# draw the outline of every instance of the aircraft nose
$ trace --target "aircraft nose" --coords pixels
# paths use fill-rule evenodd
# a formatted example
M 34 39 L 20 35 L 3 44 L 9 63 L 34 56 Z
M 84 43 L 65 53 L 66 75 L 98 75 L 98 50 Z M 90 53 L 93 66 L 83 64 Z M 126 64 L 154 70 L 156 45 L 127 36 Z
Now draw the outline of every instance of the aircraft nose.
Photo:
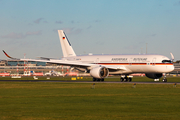
M 168 69 L 171 73 L 174 69 L 174 65 L 170 65 L 172 66 L 168 66 Z

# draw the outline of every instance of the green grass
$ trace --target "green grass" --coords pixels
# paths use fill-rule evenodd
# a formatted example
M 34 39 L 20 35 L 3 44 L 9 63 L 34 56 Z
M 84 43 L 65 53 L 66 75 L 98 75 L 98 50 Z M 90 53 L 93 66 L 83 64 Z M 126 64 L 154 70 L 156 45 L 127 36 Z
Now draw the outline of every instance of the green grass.
M 38 77 L 38 80 L 60 80 L 67 81 L 71 80 L 71 77 L 50 77 L 50 79 L 47 79 L 47 77 Z M 155 80 L 145 77 L 133 77 L 132 82 L 152 82 Z M 32 76 L 30 77 L 15 78 L 7 77 L 0 77 L 0 80 L 34 80 Z M 167 77 L 168 81 L 166 82 L 180 82 L 180 77 Z M 105 81 L 120 81 L 120 75 L 119 77 L 117 76 L 113 77 L 111 77 L 105 78 Z M 92 81 L 92 77 L 81 77 L 83 78 L 82 80 L 80 76 L 78 80 L 78 77 L 76 77 L 77 79 L 75 80 L 80 81 Z M 159 82 L 162 82 L 162 78 L 163 79 L 162 77 Z
M 179 83 L 176 87 L 173 87 L 173 84 L 137 84 L 135 88 L 133 88 L 133 84 L 126 84 L 122 83 L 118 84 L 106 83 L 96 83 L 95 88 L 96 89 L 92 89 L 92 83 L 49 83 L 44 82 L 40 83 L 32 82 L 0 82 L 0 120 L 7 119 L 14 120 L 18 119 L 22 120 L 26 119 L 29 120 L 40 119 L 38 120 L 67 119 L 80 119 L 84 120 L 95 119 L 93 120 L 100 119 L 106 120 L 113 119 L 119 119 L 124 120 L 131 119 L 157 119 L 159 120 L 180 119 L 180 87 Z

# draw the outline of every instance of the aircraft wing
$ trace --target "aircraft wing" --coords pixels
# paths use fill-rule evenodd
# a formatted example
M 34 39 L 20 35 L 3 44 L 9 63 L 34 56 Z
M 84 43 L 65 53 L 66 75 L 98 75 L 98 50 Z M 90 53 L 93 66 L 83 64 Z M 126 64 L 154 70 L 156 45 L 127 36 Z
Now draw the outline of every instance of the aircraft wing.
M 102 65 L 105 67 L 112 70 L 127 70 L 126 67 L 122 66 L 112 66 Z
M 41 62 L 49 63 L 54 64 L 69 66 L 84 68 L 86 68 L 90 69 L 94 67 L 99 67 L 97 66 L 105 67 L 111 70 L 125 70 L 127 69 L 123 66 L 111 66 L 98 64 L 90 63 L 85 63 L 77 61 L 71 61 L 63 60 L 59 60 L 48 58 L 40 57 L 40 60 L 36 59 L 22 59 L 14 58 L 10 56 L 3 50 L 4 54 L 9 58 L 17 60 L 26 61 Z
M 25 61 L 29 61 L 40 62 L 44 62 L 48 63 L 61 65 L 70 66 L 76 67 L 87 68 L 91 68 L 99 66 L 109 68 L 107 69 L 118 70 L 125 70 L 127 69 L 123 66 L 117 66 L 119 67 L 111 66 L 104 65 L 89 63 L 85 63 L 77 61 L 73 61 L 59 60 L 51 60 L 53 59 L 48 60 L 44 60 L 30 59 L 21 59 L 19 60 Z
M 89 67 L 93 65 L 95 64 L 93 64 L 85 63 L 73 61 L 59 60 L 51 60 L 53 59 L 48 60 L 44 60 L 30 59 L 21 59 L 19 60 L 25 61 L 29 61 L 40 62 L 44 62 L 53 64 L 64 65 L 69 66 L 84 67 Z

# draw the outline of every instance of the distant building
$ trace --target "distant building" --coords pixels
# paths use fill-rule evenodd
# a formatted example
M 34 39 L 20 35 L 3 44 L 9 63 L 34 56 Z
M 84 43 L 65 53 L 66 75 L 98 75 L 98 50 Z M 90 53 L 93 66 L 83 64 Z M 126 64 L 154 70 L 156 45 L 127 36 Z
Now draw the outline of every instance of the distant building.
M 7 66 L 7 61 L 5 60 L 1 60 L 0 62 L 0 66 Z
M 176 69 L 180 69 L 180 63 L 174 63 L 175 69 L 176 71 Z
M 174 63 L 174 68 L 175 66 L 174 71 L 173 71 L 170 73 L 176 74 L 180 74 L 180 63 Z
M 24 64 L 28 64 L 28 66 L 46 66 L 46 63 L 44 62 L 38 62 L 30 61 L 26 62 L 28 61 L 16 60 L 5 60 L 7 61 L 7 65 L 10 66 L 18 66 L 16 65 L 20 66 L 24 66 Z

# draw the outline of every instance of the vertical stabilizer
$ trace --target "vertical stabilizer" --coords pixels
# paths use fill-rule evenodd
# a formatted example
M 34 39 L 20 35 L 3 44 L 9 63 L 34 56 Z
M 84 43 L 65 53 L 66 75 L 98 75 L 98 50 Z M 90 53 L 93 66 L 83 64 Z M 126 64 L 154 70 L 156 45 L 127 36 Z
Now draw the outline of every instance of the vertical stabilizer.
M 64 30 L 58 30 L 58 32 L 59 36 L 62 49 L 63 55 L 65 57 L 67 57 L 76 56 L 76 55 L 68 39 L 66 35 L 63 31 Z

